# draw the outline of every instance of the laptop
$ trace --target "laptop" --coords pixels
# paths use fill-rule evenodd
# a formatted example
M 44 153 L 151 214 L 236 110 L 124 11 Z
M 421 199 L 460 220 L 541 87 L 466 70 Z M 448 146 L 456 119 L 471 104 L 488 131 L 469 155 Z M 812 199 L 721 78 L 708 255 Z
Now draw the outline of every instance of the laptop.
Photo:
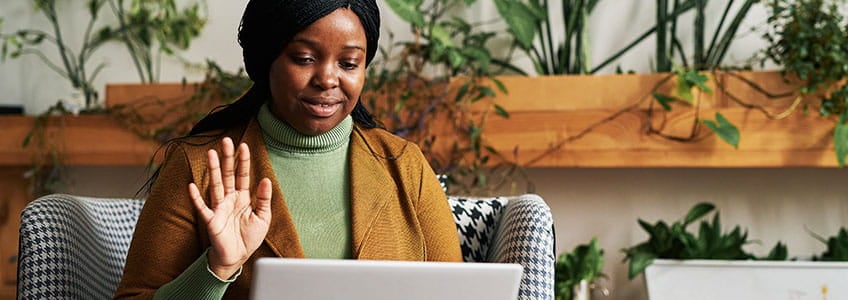
M 255 262 L 250 299 L 255 300 L 282 299 L 298 299 L 391 300 L 403 299 L 410 300 L 470 300 L 479 299 L 502 300 L 516 300 L 522 275 L 522 267 L 517 264 L 386 261 L 312 259 L 274 258 L 260 258 Z

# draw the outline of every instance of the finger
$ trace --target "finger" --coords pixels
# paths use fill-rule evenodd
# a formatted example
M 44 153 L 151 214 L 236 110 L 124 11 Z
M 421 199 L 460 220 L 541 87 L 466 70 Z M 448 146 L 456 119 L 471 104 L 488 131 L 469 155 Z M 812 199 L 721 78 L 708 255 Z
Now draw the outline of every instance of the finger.
M 237 175 L 236 179 L 237 189 L 245 191 L 249 190 L 250 184 L 250 155 L 248 146 L 244 143 L 241 143 L 238 150 L 239 154 L 239 162 Z
M 202 217 L 204 221 L 208 223 L 212 218 L 214 216 L 214 212 L 206 205 L 202 197 L 198 188 L 194 183 L 190 183 L 188 186 L 190 198 L 191 198 L 193 203 L 201 217 Z
M 257 200 L 254 209 L 254 213 L 261 219 L 269 222 L 271 218 L 271 207 L 272 187 L 270 179 L 264 177 L 259 183 L 257 188 L 256 195 Z
M 224 199 L 224 190 L 222 182 L 220 164 L 217 153 L 213 148 L 208 151 L 208 169 L 210 176 L 210 188 L 212 196 L 211 203 L 213 208 L 217 206 L 218 203 Z
M 235 191 L 235 187 L 234 164 L 235 160 L 234 153 L 234 148 L 232 140 L 228 137 L 224 137 L 222 143 L 222 155 L 223 153 L 222 162 L 222 178 L 225 195 L 231 193 Z

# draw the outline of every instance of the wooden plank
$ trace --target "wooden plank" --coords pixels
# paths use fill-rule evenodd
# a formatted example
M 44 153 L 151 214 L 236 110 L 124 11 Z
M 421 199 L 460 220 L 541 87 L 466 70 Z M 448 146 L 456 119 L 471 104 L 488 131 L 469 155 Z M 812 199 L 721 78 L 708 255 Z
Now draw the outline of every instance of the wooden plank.
M 572 141 L 567 140 L 611 115 L 611 111 L 601 110 L 546 112 L 517 112 L 508 119 L 491 118 L 486 125 L 484 134 L 486 141 L 509 159 L 524 164 L 533 161 L 529 166 L 544 167 L 785 167 L 835 167 L 836 161 L 832 141 L 833 120 L 810 115 L 794 114 L 783 120 L 771 120 L 761 114 L 742 108 L 725 108 L 720 111 L 739 128 L 742 135 L 738 150 L 719 139 L 703 126 L 697 140 L 686 142 L 673 141 L 656 135 L 647 135 L 645 129 L 646 112 L 642 110 L 625 113 L 619 117 L 599 125 L 580 138 Z M 693 115 L 692 111 L 674 113 L 669 116 L 664 133 L 675 133 L 681 137 L 687 136 L 691 127 Z M 712 116 L 715 108 L 701 111 L 701 116 Z M 517 146 L 518 158 L 511 156 Z M 541 155 L 550 151 L 549 155 Z
M 651 99 L 654 92 L 673 96 L 677 84 L 675 78 L 671 78 L 669 74 L 613 74 L 611 75 L 558 75 L 531 77 L 523 76 L 502 76 L 498 78 L 508 89 L 507 94 L 500 93 L 492 100 L 510 112 L 533 111 L 555 111 L 622 108 L 640 102 L 647 104 Z M 771 98 L 745 81 L 755 82 L 762 90 L 774 94 L 785 94 L 793 90 L 792 84 L 787 82 L 779 72 L 759 72 L 744 71 L 731 73 L 721 72 L 704 74 L 709 78 L 706 84 L 713 90 L 713 94 L 702 94 L 693 90 L 702 107 L 740 107 L 731 100 L 731 96 L 749 103 L 753 103 L 775 108 L 786 107 L 794 100 L 794 96 Z M 478 110 L 486 103 L 477 104 Z
M 3 192 L 0 196 L 0 299 L 14 299 L 16 283 L 19 228 L 20 220 L 20 215 L 25 205 L 31 201 L 31 197 L 27 189 L 28 185 L 28 180 L 23 175 L 27 168 L 13 167 L 0 168 L 0 188 Z
M 35 139 L 26 149 L 22 145 L 24 138 L 33 128 L 34 118 L 23 116 L 0 116 L 0 126 L 6 130 L 5 138 L 0 141 L 0 165 L 13 166 L 28 166 L 38 157 L 52 150 L 56 150 L 62 163 L 68 165 L 112 166 L 117 165 L 146 165 L 159 145 L 155 141 L 143 139 L 134 133 L 122 127 L 118 121 L 106 115 L 80 115 L 78 116 L 66 116 L 51 118 L 43 134 L 44 138 L 44 145 L 38 145 Z

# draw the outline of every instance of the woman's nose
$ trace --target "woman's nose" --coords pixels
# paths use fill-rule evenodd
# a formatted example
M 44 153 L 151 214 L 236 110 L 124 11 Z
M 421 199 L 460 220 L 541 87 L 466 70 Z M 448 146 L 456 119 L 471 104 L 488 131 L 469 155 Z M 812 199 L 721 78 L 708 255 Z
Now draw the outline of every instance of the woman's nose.
M 338 71 L 335 65 L 330 63 L 322 64 L 318 66 L 316 71 L 313 76 L 312 80 L 314 85 L 324 90 L 331 89 L 337 87 L 339 82 L 338 75 Z

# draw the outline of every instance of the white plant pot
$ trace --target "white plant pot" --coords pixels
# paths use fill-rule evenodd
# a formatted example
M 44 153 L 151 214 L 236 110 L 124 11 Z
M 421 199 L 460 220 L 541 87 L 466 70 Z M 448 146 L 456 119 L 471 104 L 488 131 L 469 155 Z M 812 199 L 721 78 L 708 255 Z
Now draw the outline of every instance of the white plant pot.
M 848 262 L 770 261 L 695 260 L 657 260 L 645 270 L 645 277 L 649 299 L 654 300 L 677 300 L 681 299 L 694 300 L 706 299 L 783 300 L 823 300 L 848 299 Z

